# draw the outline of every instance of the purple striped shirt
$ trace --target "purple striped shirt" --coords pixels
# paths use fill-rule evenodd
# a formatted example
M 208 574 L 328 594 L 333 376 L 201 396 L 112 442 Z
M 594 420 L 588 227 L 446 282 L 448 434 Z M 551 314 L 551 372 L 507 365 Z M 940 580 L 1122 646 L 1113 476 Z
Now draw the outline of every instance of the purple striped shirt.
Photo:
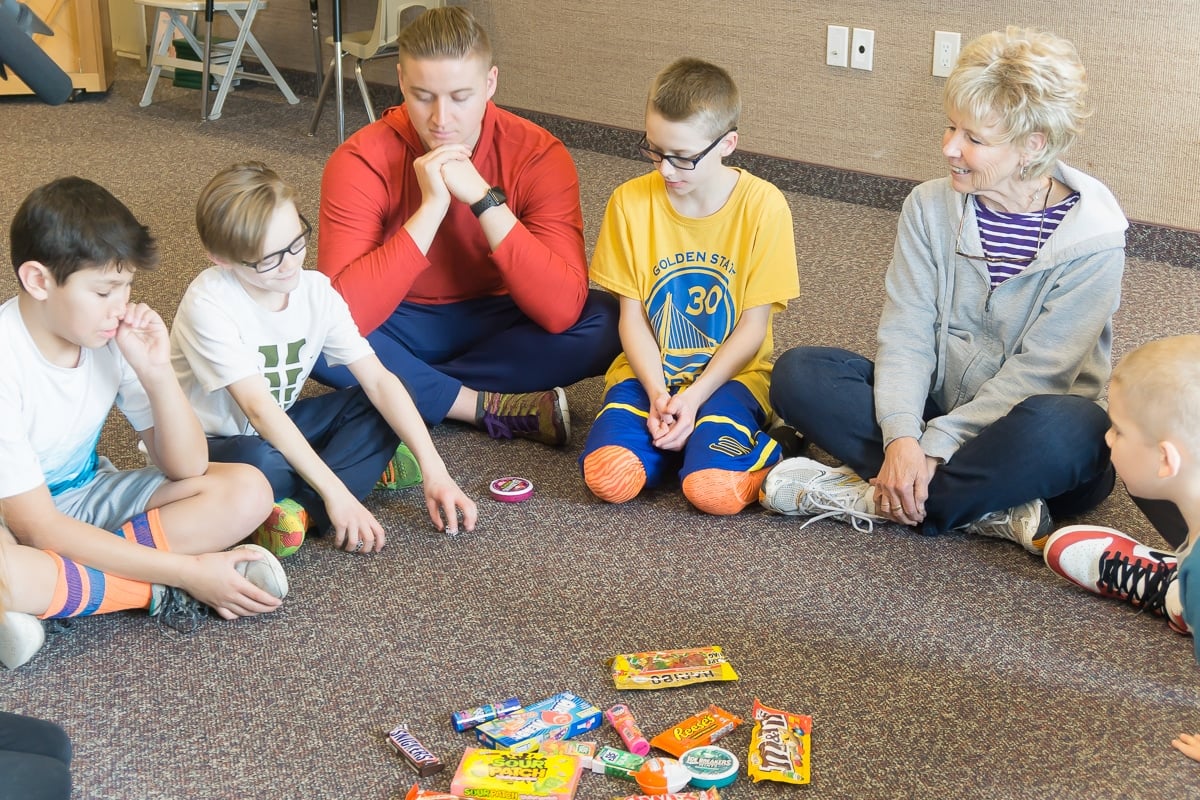
M 1006 213 L 990 209 L 975 195 L 974 200 L 979 233 L 987 263 L 992 289 L 1009 278 L 1022 272 L 1034 259 L 1041 248 L 1054 232 L 1070 209 L 1077 203 L 1080 197 L 1079 192 L 1073 192 L 1061 202 L 1042 211 L 1027 213 Z M 991 258 L 1021 259 L 1015 262 L 1010 261 L 992 262 Z

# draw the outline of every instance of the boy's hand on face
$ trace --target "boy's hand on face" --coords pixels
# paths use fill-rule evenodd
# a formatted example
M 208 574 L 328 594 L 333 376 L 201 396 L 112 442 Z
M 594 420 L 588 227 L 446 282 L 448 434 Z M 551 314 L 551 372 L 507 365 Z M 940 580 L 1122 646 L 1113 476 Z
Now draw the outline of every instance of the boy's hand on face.
M 146 371 L 170 366 L 170 353 L 169 332 L 160 315 L 144 303 L 129 303 L 118 325 L 115 340 L 119 349 L 136 373 L 140 376 Z
M 246 549 L 227 551 L 193 556 L 197 568 L 189 574 L 183 588 L 196 599 L 211 607 L 224 619 L 229 619 L 269 612 L 278 608 L 282 601 L 251 583 L 235 569 L 240 561 L 257 560 L 258 554 Z
M 1172 746 L 1193 760 L 1200 761 L 1200 735 L 1183 733 L 1171 741 Z
M 450 144 L 436 148 L 415 159 L 413 165 L 422 195 L 422 203 L 441 207 L 443 212 L 448 209 L 452 196 L 443 173 L 443 168 L 448 162 L 466 160 L 469 164 L 470 152 L 464 145 Z
M 449 533 L 457 533 L 461 528 L 469 532 L 474 530 L 478 514 L 476 504 L 462 492 L 460 488 L 448 474 L 432 475 L 425 472 L 424 489 L 428 511 L 437 529 Z
M 347 491 L 344 497 L 326 502 L 326 508 L 334 533 L 334 543 L 337 548 L 353 553 L 369 553 L 381 551 L 386 543 L 386 536 L 380 523 L 354 496 Z

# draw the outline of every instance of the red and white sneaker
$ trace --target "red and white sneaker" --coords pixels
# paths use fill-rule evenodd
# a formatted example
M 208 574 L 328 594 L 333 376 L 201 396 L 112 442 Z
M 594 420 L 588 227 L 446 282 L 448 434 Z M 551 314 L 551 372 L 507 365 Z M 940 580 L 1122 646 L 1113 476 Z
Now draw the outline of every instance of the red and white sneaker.
M 1091 592 L 1130 603 L 1133 607 L 1167 617 L 1172 629 L 1182 633 L 1188 633 L 1183 621 L 1168 613 L 1164 605 L 1168 592 L 1177 574 L 1178 561 L 1175 555 L 1150 548 L 1114 529 L 1098 526 L 1078 525 L 1061 528 L 1050 536 L 1045 545 L 1044 559 L 1050 569 L 1064 578 Z

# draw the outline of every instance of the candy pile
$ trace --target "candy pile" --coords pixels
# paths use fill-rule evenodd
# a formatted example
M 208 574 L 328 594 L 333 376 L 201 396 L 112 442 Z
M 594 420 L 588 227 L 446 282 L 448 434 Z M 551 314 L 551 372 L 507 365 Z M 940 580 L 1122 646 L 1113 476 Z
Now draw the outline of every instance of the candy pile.
M 619 703 L 604 711 L 572 693 L 563 692 L 522 707 L 517 697 L 454 713 L 450 719 L 456 732 L 472 731 L 481 747 L 467 747 L 450 784 L 450 793 L 424 790 L 415 784 L 408 792 L 406 800 L 459 800 L 466 797 L 511 800 L 572 800 L 584 772 L 603 774 L 636 783 L 642 794 L 629 794 L 617 800 L 719 800 L 719 790 L 737 780 L 741 762 L 732 751 L 713 744 L 739 726 L 744 720 L 713 704 L 647 740 L 628 705 Z M 810 780 L 811 717 L 771 708 L 754 699 L 751 715 L 754 724 L 745 764 L 750 778 L 805 785 Z M 657 689 L 739 678 L 718 646 L 616 655 L 611 661 L 611 673 L 617 689 Z M 402 725 L 389 733 L 389 740 L 417 775 L 425 778 L 443 769 L 445 765 Z M 606 719 L 624 745 L 622 749 L 569 739 L 598 729 Z M 672 757 L 651 756 L 651 748 L 658 748 Z

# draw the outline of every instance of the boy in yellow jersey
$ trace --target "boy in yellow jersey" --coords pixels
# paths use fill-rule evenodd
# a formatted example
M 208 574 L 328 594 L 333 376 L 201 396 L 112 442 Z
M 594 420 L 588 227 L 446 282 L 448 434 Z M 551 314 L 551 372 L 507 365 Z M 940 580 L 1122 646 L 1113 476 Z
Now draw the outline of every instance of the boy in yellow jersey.
M 756 501 L 762 478 L 781 455 L 779 445 L 767 435 L 772 316 L 799 294 L 791 212 L 781 192 L 770 183 L 722 162 L 736 149 L 740 100 L 737 88 L 725 69 L 686 57 L 671 64 L 658 75 L 650 89 L 641 152 L 657 169 L 618 187 L 609 201 L 591 265 L 591 279 L 619 296 L 622 352 L 607 371 L 605 401 L 588 437 L 580 462 L 587 487 L 599 498 L 614 503 L 627 501 L 677 470 L 687 500 L 706 514 L 734 514 Z

